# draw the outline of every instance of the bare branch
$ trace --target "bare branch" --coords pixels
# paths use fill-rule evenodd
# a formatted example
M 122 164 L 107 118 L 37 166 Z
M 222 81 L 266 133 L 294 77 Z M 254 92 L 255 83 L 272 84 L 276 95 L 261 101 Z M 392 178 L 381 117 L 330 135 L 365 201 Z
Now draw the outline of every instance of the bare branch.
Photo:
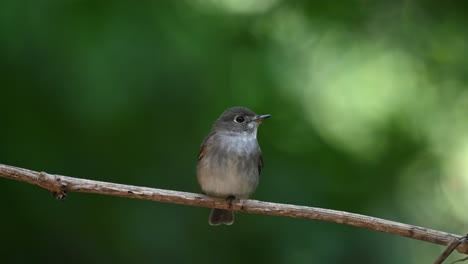
M 55 193 L 59 199 L 64 198 L 67 192 L 74 192 L 91 193 L 137 199 L 212 208 L 228 209 L 241 212 L 301 218 L 331 222 L 359 227 L 402 236 L 442 245 L 448 245 L 455 241 L 462 241 L 463 236 L 425 228 L 368 216 L 341 211 L 311 207 L 258 201 L 259 200 L 235 200 L 229 209 L 225 199 L 211 197 L 199 194 L 159 189 L 112 183 L 76 178 L 33 171 L 21 168 L 0 164 L 0 177 L 6 178 L 33 184 Z M 459 252 L 468 254 L 468 245 L 465 240 L 456 247 Z

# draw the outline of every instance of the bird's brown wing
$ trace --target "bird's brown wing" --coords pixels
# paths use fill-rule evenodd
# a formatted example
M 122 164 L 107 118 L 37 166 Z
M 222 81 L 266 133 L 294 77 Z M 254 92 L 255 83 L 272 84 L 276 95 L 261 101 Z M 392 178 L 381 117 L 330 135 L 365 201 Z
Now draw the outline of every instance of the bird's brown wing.
M 205 152 L 206 146 L 206 144 L 209 138 L 210 138 L 217 132 L 210 132 L 204 139 L 201 145 L 201 146 L 198 156 L 198 161 L 200 161 L 203 157 Z
M 260 155 L 258 163 L 258 169 L 259 175 L 260 175 L 263 168 L 264 164 L 263 160 L 262 155 Z
M 203 158 L 205 149 L 205 147 L 206 146 L 202 145 L 198 155 L 198 161 L 199 161 Z

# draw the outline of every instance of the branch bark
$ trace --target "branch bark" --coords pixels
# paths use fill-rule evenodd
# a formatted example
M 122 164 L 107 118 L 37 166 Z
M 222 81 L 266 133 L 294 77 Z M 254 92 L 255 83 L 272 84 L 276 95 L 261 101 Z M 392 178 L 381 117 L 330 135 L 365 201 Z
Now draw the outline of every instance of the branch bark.
M 225 199 L 215 198 L 200 194 L 120 184 L 76 178 L 39 172 L 11 166 L 0 164 L 0 177 L 11 179 L 39 186 L 53 193 L 60 199 L 65 198 L 67 192 L 73 192 L 90 193 L 136 199 L 147 200 L 185 205 L 233 210 L 242 212 L 299 218 L 331 222 L 369 229 L 447 246 L 455 241 L 462 241 L 463 236 L 426 228 L 378 218 L 374 217 L 341 211 L 312 207 L 266 202 L 255 200 L 234 200 L 230 208 Z M 465 240 L 455 248 L 461 253 L 468 254 L 468 244 Z

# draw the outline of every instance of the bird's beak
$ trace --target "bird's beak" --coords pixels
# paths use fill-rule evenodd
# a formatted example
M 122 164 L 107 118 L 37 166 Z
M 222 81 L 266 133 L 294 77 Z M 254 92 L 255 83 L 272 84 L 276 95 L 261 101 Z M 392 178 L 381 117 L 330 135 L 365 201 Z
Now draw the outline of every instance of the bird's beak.
M 272 116 L 269 114 L 264 114 L 266 115 L 262 115 L 256 116 L 257 117 L 253 120 L 258 123 L 264 122 L 262 121 Z

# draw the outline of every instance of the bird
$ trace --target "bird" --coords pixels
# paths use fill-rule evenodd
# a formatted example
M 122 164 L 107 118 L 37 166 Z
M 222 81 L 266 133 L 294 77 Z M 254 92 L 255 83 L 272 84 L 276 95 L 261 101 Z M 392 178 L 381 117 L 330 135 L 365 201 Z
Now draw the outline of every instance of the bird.
M 268 114 L 258 115 L 246 107 L 237 106 L 226 109 L 214 123 L 209 134 L 203 139 L 198 157 L 197 170 L 197 180 L 204 194 L 209 196 L 226 198 L 230 205 L 234 199 L 247 199 L 256 190 L 263 167 L 262 153 L 257 140 L 257 133 L 259 125 L 266 119 L 272 116 Z M 234 222 L 234 216 L 232 210 L 212 208 L 210 213 L 209 220 L 209 224 L 214 226 L 223 224 L 231 226 Z

